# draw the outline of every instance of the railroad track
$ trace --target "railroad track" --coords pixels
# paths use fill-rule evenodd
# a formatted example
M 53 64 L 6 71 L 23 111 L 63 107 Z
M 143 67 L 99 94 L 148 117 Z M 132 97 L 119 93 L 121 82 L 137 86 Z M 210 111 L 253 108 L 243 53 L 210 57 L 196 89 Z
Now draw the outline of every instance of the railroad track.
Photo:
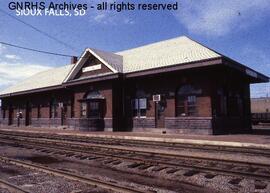
M 123 160 L 132 162 L 141 163 L 150 166 L 164 166 L 174 168 L 177 172 L 177 169 L 190 169 L 206 173 L 215 173 L 220 175 L 235 176 L 258 180 L 270 181 L 270 164 L 247 163 L 242 161 L 235 161 L 229 160 L 208 158 L 204 157 L 188 156 L 180 155 L 169 153 L 144 150 L 139 150 L 100 145 L 92 145 L 79 143 L 58 141 L 56 140 L 36 139 L 24 137 L 18 137 L 10 136 L 9 139 L 1 139 L 2 142 L 34 149 L 48 150 L 46 152 L 54 152 L 66 155 L 69 157 L 76 157 L 79 159 L 83 159 L 99 157 L 104 159 L 109 158 L 120 161 L 120 164 Z
M 7 189 L 12 193 L 33 193 L 29 191 L 27 191 L 16 185 L 1 179 L 0 180 L 0 187 Z
M 108 190 L 116 192 L 129 193 L 144 193 L 148 191 L 142 191 L 134 188 L 121 186 L 122 185 L 114 184 L 109 182 L 103 181 L 97 179 L 85 177 L 80 175 L 52 168 L 43 166 L 38 164 L 29 163 L 25 161 L 10 158 L 6 157 L 0 156 L 0 161 L 4 163 L 12 164 L 18 166 L 42 172 L 52 175 L 62 177 L 67 179 L 77 181 L 86 184 L 99 187 Z M 17 189 L 22 192 L 18 192 L 20 193 L 29 193 L 29 192 Z M 6 184 L 10 186 L 12 185 L 8 184 Z
M 27 137 L 43 139 L 51 139 L 64 141 L 75 142 L 82 142 L 91 144 L 114 145 L 118 145 L 126 147 L 149 147 L 158 149 L 163 148 L 171 150 L 188 150 L 186 149 L 194 150 L 198 150 L 206 152 L 214 152 L 221 153 L 219 152 L 226 153 L 235 153 L 239 154 L 259 156 L 270 157 L 270 149 L 262 149 L 254 147 L 236 147 L 221 145 L 223 146 L 211 145 L 204 145 L 185 143 L 178 143 L 160 142 L 150 141 L 132 140 L 120 139 L 110 138 L 92 137 L 76 136 L 64 135 L 64 136 L 52 134 L 47 134 L 41 133 L 43 134 L 23 132 L 4 131 L 0 131 L 0 136 L 10 136 Z

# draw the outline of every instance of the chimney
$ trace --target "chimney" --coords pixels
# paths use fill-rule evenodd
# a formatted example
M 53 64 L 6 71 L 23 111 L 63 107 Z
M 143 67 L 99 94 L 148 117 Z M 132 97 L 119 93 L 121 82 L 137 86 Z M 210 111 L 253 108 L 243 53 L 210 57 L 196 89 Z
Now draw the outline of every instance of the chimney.
M 78 57 L 74 56 L 72 56 L 71 59 L 71 64 L 76 64 L 78 60 Z

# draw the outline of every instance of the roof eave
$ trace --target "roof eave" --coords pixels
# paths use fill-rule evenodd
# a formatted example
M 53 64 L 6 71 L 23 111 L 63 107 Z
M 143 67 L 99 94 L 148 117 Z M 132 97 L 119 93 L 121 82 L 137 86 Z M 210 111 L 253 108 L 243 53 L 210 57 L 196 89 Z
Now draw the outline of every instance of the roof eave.
M 269 82 L 269 77 L 248 67 L 232 59 L 225 56 L 223 56 L 222 61 L 223 59 L 223 64 L 230 67 L 234 68 L 240 71 L 250 78 L 250 83 L 265 83 Z
M 11 93 L 4 94 L 0 95 L 0 98 L 4 98 L 14 96 L 23 95 L 35 93 L 41 92 L 45 92 L 47 91 L 59 89 L 63 88 L 62 85 L 55 85 L 57 86 L 53 86 L 40 88 L 29 90 L 22 91 Z
M 215 65 L 222 64 L 222 57 L 218 57 L 214 58 L 202 60 L 190 62 L 168 66 L 157 68 L 144 70 L 142 71 L 138 71 L 134 72 L 124 73 L 126 78 L 137 77 L 147 75 L 162 73 L 188 69 L 202 67 Z

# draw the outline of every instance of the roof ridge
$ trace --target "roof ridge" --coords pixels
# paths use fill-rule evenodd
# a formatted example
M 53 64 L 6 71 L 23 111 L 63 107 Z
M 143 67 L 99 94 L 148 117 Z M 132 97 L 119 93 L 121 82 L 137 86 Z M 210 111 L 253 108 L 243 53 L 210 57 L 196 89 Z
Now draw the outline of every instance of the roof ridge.
M 188 39 L 196 43 L 196 44 L 200 44 L 199 45 L 204 47 L 208 49 L 213 52 L 214 52 L 222 57 L 223 55 L 224 57 L 224 55 L 213 49 L 195 40 L 189 37 L 187 37 Z
M 116 53 L 109 51 L 98 49 L 90 47 L 87 48 L 94 51 L 104 52 L 105 53 L 117 55 L 117 56 L 121 56 L 121 57 L 123 56 Z
M 184 36 L 179 36 L 172 38 L 167 39 L 159 41 L 154 41 L 156 42 L 151 43 L 136 47 L 125 50 L 119 51 L 114 53 L 117 54 L 123 53 L 125 52 L 134 50 L 149 46 L 150 46 L 162 43 L 175 40 L 177 39 L 186 38 L 191 40 L 188 36 L 182 35 Z

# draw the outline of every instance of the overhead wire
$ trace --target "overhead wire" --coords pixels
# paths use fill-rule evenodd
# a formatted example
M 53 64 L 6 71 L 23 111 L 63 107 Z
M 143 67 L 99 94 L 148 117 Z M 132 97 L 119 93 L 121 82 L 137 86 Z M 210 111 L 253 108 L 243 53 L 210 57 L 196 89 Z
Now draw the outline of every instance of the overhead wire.
M 72 57 L 75 55 L 70 55 L 59 53 L 52 52 L 41 50 L 31 48 L 17 45 L 1 41 L 0 40 L 0 44 L 8 46 L 17 48 L 26 50 L 40 53 L 52 55 L 64 57 Z
M 49 38 L 57 42 L 74 51 L 77 51 L 74 47 L 55 37 L 44 31 L 43 31 L 40 29 L 31 24 L 28 23 L 16 17 L 0 8 L 0 12 L 19 22 L 27 26 Z

